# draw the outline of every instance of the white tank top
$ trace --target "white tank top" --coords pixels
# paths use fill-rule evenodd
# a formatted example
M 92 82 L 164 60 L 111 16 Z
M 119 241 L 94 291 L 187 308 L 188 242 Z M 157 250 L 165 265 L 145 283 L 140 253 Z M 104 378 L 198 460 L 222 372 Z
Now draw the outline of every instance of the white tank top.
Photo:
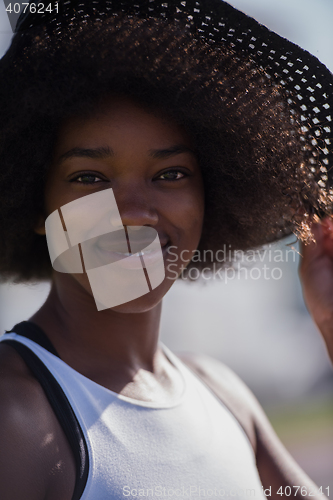
M 24 344 L 34 352 L 55 378 L 68 398 L 83 432 L 87 444 L 89 459 L 88 479 L 81 500 L 105 500 L 144 497 L 155 499 L 210 497 L 214 499 L 232 497 L 236 499 L 247 497 L 261 500 L 265 498 L 257 471 L 253 449 L 244 431 L 236 419 L 220 400 L 161 342 L 161 347 L 171 363 L 178 369 L 183 379 L 183 395 L 170 406 L 141 401 L 120 395 L 98 384 L 79 373 L 53 354 L 31 340 L 11 332 L 1 337 L 0 341 L 12 339 Z

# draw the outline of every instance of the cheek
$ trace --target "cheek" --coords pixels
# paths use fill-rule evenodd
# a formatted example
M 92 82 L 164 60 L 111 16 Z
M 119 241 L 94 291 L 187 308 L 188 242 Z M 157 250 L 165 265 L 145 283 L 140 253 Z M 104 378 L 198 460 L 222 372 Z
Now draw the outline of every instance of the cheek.
M 182 228 L 184 231 L 184 235 L 189 242 L 196 246 L 199 242 L 201 236 L 204 217 L 204 193 L 202 183 L 186 197 L 182 200 L 182 204 L 180 212 L 181 214 L 180 220 L 182 220 Z
M 45 216 L 49 215 L 80 196 L 73 189 L 73 184 L 67 181 L 58 173 L 56 169 L 52 170 L 51 168 L 45 185 L 44 194 L 44 198 Z
M 187 192 L 183 192 L 178 196 L 168 202 L 164 208 L 164 212 L 167 219 L 174 229 L 173 234 L 176 238 L 177 241 L 172 242 L 181 249 L 195 250 L 197 247 L 201 237 L 204 215 L 204 192 L 201 184 L 195 188 L 197 189 L 192 189 Z

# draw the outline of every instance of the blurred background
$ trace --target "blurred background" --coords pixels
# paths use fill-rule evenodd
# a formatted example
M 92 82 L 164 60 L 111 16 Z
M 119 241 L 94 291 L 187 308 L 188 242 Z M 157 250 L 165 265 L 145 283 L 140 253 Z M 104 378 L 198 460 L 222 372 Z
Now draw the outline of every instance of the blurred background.
M 252 265 L 253 271 L 244 271 L 234 277 L 222 280 L 214 279 L 202 284 L 176 283 L 164 300 L 161 330 L 161 340 L 174 351 L 188 351 L 205 353 L 219 359 L 232 368 L 253 391 L 265 409 L 279 436 L 298 462 L 314 481 L 324 489 L 330 487 L 330 496 L 333 496 L 333 371 L 323 342 L 304 305 L 297 270 L 299 259 L 298 244 L 292 239 L 267 248 L 263 259 Z M 333 71 L 333 0 L 231 0 L 231 4 L 253 17 L 281 35 L 293 41 L 313 53 Z M 10 328 L 19 321 L 29 318 L 45 299 L 49 290 L 49 284 L 44 283 L 24 285 L 8 284 L 0 286 L 0 332 Z M 4 53 L 10 42 L 12 32 L 3 2 L 0 0 L 0 56 Z

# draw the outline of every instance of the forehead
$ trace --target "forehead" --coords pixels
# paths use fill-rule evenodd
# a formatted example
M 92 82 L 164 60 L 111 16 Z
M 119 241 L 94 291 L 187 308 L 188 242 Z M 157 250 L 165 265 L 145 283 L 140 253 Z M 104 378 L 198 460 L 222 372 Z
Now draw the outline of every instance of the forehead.
M 61 155 L 67 150 L 76 147 L 85 147 L 89 148 L 100 147 L 108 145 L 116 152 L 126 148 L 145 150 L 169 146 L 173 144 L 183 144 L 190 147 L 191 141 L 186 131 L 163 111 L 156 108 L 148 108 L 129 97 L 115 95 L 103 100 L 90 115 L 74 116 L 66 120 L 60 128 L 57 141 L 56 152 Z

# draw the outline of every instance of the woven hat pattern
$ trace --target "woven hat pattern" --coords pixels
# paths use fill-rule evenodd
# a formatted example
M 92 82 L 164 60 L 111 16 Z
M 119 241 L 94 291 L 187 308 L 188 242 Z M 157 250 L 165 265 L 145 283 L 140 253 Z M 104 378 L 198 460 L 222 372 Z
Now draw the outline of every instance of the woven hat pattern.
M 329 70 L 314 56 L 268 29 L 222 0 L 174 0 L 170 1 L 152 0 L 134 0 L 70 1 L 59 1 L 59 14 L 31 14 L 21 15 L 17 25 L 17 30 L 22 32 L 38 24 L 46 23 L 53 30 L 57 23 L 60 31 L 63 20 L 73 20 L 78 16 L 86 16 L 99 18 L 123 13 L 144 18 L 158 18 L 179 21 L 197 37 L 209 44 L 217 44 L 245 54 L 261 68 L 272 83 L 281 87 L 286 95 L 291 114 L 301 122 L 302 137 L 304 148 L 309 153 L 309 163 L 306 167 L 306 175 L 318 184 L 318 205 L 315 209 L 315 213 L 320 214 L 322 208 L 326 208 L 333 204 L 333 169 L 333 154 L 331 146 L 332 137 L 333 77 Z

